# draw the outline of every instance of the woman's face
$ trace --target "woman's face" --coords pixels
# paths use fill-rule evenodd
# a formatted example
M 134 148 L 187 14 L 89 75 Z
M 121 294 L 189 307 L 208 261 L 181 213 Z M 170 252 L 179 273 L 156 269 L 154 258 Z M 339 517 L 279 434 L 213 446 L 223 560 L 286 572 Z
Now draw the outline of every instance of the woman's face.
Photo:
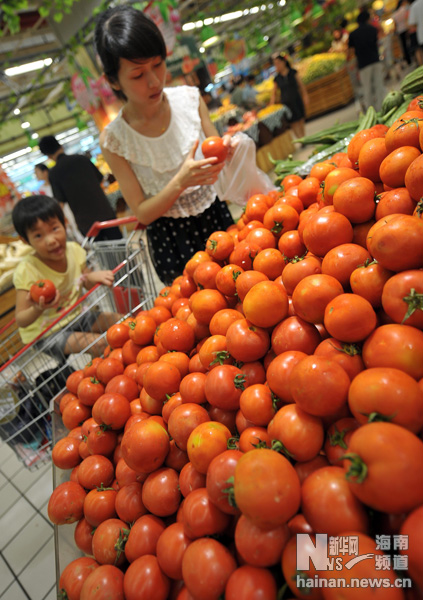
M 166 76 L 166 67 L 165 60 L 160 56 L 138 61 L 134 61 L 122 58 L 120 61 L 120 66 L 118 74 L 118 82 L 112 84 L 112 88 L 121 90 L 125 94 L 127 101 L 148 106 L 154 105 L 162 100 Z
M 286 62 L 282 59 L 278 58 L 275 58 L 274 61 L 274 65 L 278 73 L 282 73 L 280 74 L 286 73 L 288 70 Z

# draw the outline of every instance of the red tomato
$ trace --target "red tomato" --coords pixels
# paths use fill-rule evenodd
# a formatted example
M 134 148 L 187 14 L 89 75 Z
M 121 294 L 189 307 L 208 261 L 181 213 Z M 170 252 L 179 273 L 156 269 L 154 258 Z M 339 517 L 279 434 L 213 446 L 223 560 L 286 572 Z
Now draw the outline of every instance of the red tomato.
M 138 386 L 134 379 L 131 378 L 124 374 L 113 377 L 107 384 L 105 390 L 107 394 L 112 394 L 116 393 L 121 395 L 125 397 L 128 401 L 134 400 L 139 397 L 139 391 Z
M 375 210 L 375 185 L 371 180 L 364 177 L 357 177 L 344 182 L 338 187 L 333 196 L 333 205 L 336 211 L 347 217 L 351 223 L 362 223 L 368 221 L 373 217 Z
M 184 527 L 182 523 L 173 523 L 164 530 L 157 542 L 157 559 L 160 567 L 165 574 L 173 579 L 178 580 L 182 580 L 182 563 L 184 552 L 192 541 L 184 534 Z
M 413 327 L 407 325 L 391 324 L 379 326 L 365 342 L 363 346 L 363 360 L 367 368 L 374 367 L 390 367 L 402 370 L 407 373 L 412 377 L 418 380 L 423 377 L 423 332 Z
M 184 403 L 172 410 L 168 423 L 169 433 L 180 449 L 186 451 L 188 439 L 194 429 L 202 423 L 210 421 L 208 413 L 206 409 L 196 403 Z
M 215 456 L 226 450 L 228 440 L 231 436 L 230 430 L 222 424 L 214 421 L 210 421 L 198 425 L 191 433 L 188 439 L 187 446 L 187 450 L 189 458 L 194 468 L 201 473 L 207 473 L 208 466 Z
M 260 528 L 244 515 L 241 515 L 237 522 L 235 530 L 235 542 L 236 548 L 241 557 L 246 563 L 255 567 L 269 567 L 277 563 L 280 559 L 284 548 L 290 536 L 288 526 L 284 524 L 272 529 L 268 529 L 264 530 Z
M 234 483 L 235 501 L 242 513 L 249 518 L 257 525 L 264 528 L 274 528 L 287 522 L 298 510 L 300 503 L 300 483 L 294 469 L 287 459 L 272 450 L 264 449 L 255 449 L 245 454 L 238 462 L 235 470 Z
M 205 392 L 204 390 L 205 386 L 206 377 L 205 373 L 195 372 L 188 374 L 182 379 L 179 390 L 183 404 L 190 403 L 201 404 L 206 401 Z
M 255 361 L 266 355 L 270 345 L 270 338 L 268 333 L 265 329 L 256 326 L 246 319 L 242 319 L 231 324 L 227 331 L 226 336 L 227 347 L 230 354 L 238 361 L 247 362 Z
M 376 327 L 377 321 L 376 315 L 370 303 L 364 298 L 355 294 L 341 294 L 336 297 L 327 304 L 324 316 L 324 325 L 329 334 L 338 340 L 351 343 L 361 341 L 368 337 Z
M 386 313 L 397 323 L 401 323 L 423 329 L 423 271 L 419 270 L 410 270 L 398 273 L 387 280 L 383 288 L 382 295 L 382 305 Z
M 351 223 L 345 216 L 338 212 L 323 212 L 319 211 L 308 220 L 304 227 L 303 236 L 304 243 L 309 251 L 318 256 L 323 256 L 330 250 L 338 245 L 352 242 L 353 236 L 353 229 Z
M 94 529 L 84 517 L 79 520 L 75 528 L 74 533 L 74 538 L 76 546 L 83 552 L 86 554 L 91 555 L 93 554 L 92 549 L 92 537 Z
M 423 588 L 423 575 L 421 567 L 423 556 L 421 541 L 421 536 L 423 532 L 423 507 L 419 507 L 410 513 L 408 515 L 403 523 L 399 532 L 402 535 L 407 536 L 408 540 L 408 546 L 406 550 L 402 549 L 400 550 L 401 554 L 408 556 L 408 573 L 416 584 L 421 588 Z
M 327 338 L 320 343 L 315 350 L 314 354 L 317 356 L 324 356 L 338 363 L 346 372 L 351 380 L 364 369 L 364 364 L 361 355 L 361 348 L 355 344 L 349 344 L 341 342 L 333 338 Z
M 324 314 L 327 304 L 337 296 L 343 293 L 342 283 L 331 274 L 319 274 L 306 276 L 298 283 L 293 292 L 292 297 L 292 301 L 296 316 L 310 323 L 322 323 L 324 318 Z
M 84 459 L 80 464 L 78 471 L 78 481 L 83 487 L 89 490 L 99 487 L 109 487 L 113 481 L 114 475 L 114 468 L 112 462 L 104 456 L 100 455 L 92 455 Z
M 57 525 L 72 523 L 81 519 L 83 515 L 83 507 L 86 493 L 82 486 L 78 483 L 69 481 L 60 484 L 53 490 L 48 503 L 48 516 L 51 522 Z
M 271 361 L 267 369 L 266 375 L 267 379 L 267 383 L 272 392 L 281 400 L 288 403 L 293 401 L 289 383 L 291 372 L 295 365 L 307 356 L 304 352 L 292 351 L 288 351 L 280 354 Z
M 298 317 L 294 316 L 285 319 L 273 329 L 271 340 L 272 348 L 277 355 L 281 354 L 288 351 L 296 351 L 303 352 L 307 354 L 312 354 L 322 339 L 318 330 L 313 324 L 309 323 Z
M 68 600 L 79 600 L 83 584 L 87 578 L 99 565 L 93 558 L 87 557 L 80 557 L 70 562 L 61 573 L 59 583 L 60 592 L 68 598 Z
M 228 481 L 234 474 L 236 465 L 243 453 L 237 450 L 227 450 L 213 459 L 210 464 L 207 473 L 206 486 L 209 498 L 212 503 L 223 512 L 229 514 L 238 514 L 239 512 L 230 494 L 225 491 L 229 486 Z
M 344 369 L 334 361 L 323 357 L 313 355 L 305 358 L 293 368 L 290 378 L 290 387 L 293 398 L 300 408 L 311 415 L 323 417 L 337 412 L 346 402 L 350 380 Z
M 80 425 L 84 421 L 90 417 L 91 412 L 90 408 L 78 400 L 71 400 L 65 407 L 62 414 L 62 418 L 63 424 L 67 429 L 71 430 Z
M 228 527 L 230 520 L 229 514 L 223 512 L 211 501 L 206 488 L 199 488 L 192 491 L 185 499 L 183 510 L 183 520 L 184 532 L 187 537 L 191 539 L 195 539 L 203 537 L 207 535 L 213 535 L 224 532 Z
M 415 198 L 415 183 L 412 184 L 412 176 L 415 167 L 409 172 L 409 168 L 421 155 L 420 149 L 410 146 L 402 146 L 390 152 L 380 165 L 380 178 L 382 182 L 392 188 L 397 188 L 406 186 L 412 197 L 417 200 L 420 198 Z M 409 173 L 407 180 L 409 185 L 405 184 L 406 178 L 406 174 Z M 409 188 L 411 184 L 412 190 Z
M 382 194 L 376 208 L 375 217 L 377 221 L 390 214 L 405 214 L 412 215 L 416 207 L 416 202 L 411 197 L 407 189 L 403 187 L 401 188 L 397 188 Z
M 420 432 L 423 426 L 423 394 L 416 380 L 406 373 L 397 369 L 385 368 L 368 368 L 357 375 L 351 383 L 348 394 L 348 401 L 350 409 L 357 421 L 362 424 L 376 420 L 386 420 L 406 428 L 416 434 Z
M 130 330 L 128 324 L 124 322 L 120 323 L 117 323 L 111 326 L 107 331 L 106 337 L 108 345 L 113 349 L 118 348 L 122 348 L 125 343 L 129 340 L 130 334 Z
M 228 151 L 227 146 L 224 145 L 222 138 L 215 136 L 210 136 L 205 139 L 200 147 L 205 158 L 217 157 L 217 163 L 225 161 Z
M 350 441 L 347 456 L 344 461 L 344 468 L 348 482 L 354 495 L 366 505 L 379 511 L 397 514 L 412 510 L 423 503 L 423 474 L 421 467 L 423 456 L 423 442 L 412 433 L 403 427 L 389 423 L 378 422 L 363 425 L 352 434 Z
M 114 358 L 109 357 L 102 360 L 102 362 L 98 364 L 96 372 L 96 376 L 103 384 L 107 384 L 111 379 L 117 375 L 121 375 L 124 370 L 124 365 L 118 360 Z
M 78 449 L 79 447 L 79 440 L 69 437 L 65 437 L 57 441 L 52 450 L 52 460 L 55 466 L 61 469 L 71 469 L 78 465 L 81 461 Z
M 380 181 L 379 169 L 382 162 L 385 159 L 389 152 L 386 147 L 385 139 L 381 137 L 369 140 L 363 144 L 358 157 L 359 174 L 363 177 L 367 178 L 376 183 Z
M 122 429 L 131 415 L 131 411 L 130 404 L 126 397 L 118 393 L 105 393 L 94 404 L 92 413 L 95 420 L 99 425 L 105 425 L 115 430 Z M 131 384 L 135 383 L 130 380 Z
M 128 568 L 125 573 L 124 580 L 124 591 L 126 600 L 167 600 L 170 588 L 170 581 L 160 568 L 156 556 L 145 555 L 136 559 Z
M 300 407 L 295 404 L 288 404 L 280 408 L 268 425 L 268 432 L 272 440 L 276 440 L 282 444 L 282 452 L 297 461 L 308 461 L 315 457 L 320 451 L 323 445 L 324 437 L 324 431 L 321 419 L 305 412 Z
M 46 305 L 55 299 L 56 293 L 56 288 L 53 282 L 47 279 L 40 279 L 31 285 L 30 290 L 30 294 L 32 301 L 38 304 L 42 296 Z
M 214 231 L 209 237 L 206 243 L 206 252 L 217 261 L 225 260 L 228 258 L 234 247 L 234 242 L 232 236 L 228 232 L 224 231 Z
M 150 513 L 160 517 L 169 516 L 176 513 L 180 503 L 181 495 L 178 485 L 178 474 L 174 469 L 168 468 L 160 468 L 149 475 L 143 484 L 142 489 L 142 500 L 144 505 Z
M 327 431 L 327 435 L 324 449 L 326 456 L 330 463 L 335 466 L 342 466 L 343 455 L 347 453 L 349 441 L 353 432 L 359 427 L 358 421 L 352 418 L 347 417 L 334 422 Z
M 275 580 L 273 576 L 269 570 L 246 565 L 244 565 L 235 570 L 230 577 L 227 583 L 225 591 L 225 600 L 237 600 L 242 597 L 245 600 L 254 600 L 258 595 L 263 600 L 276 600 L 277 592 L 277 588 Z
M 142 485 L 137 480 L 120 488 L 116 496 L 115 505 L 116 513 L 121 520 L 129 523 L 133 523 L 147 512 L 147 509 L 144 505 L 142 499 Z
M 115 509 L 115 503 L 117 492 L 113 489 L 106 489 L 96 488 L 89 491 L 84 501 L 84 516 L 88 523 L 94 527 L 96 527 L 105 520 L 117 517 Z
M 407 215 L 389 215 L 390 219 L 383 219 L 379 221 L 371 228 L 367 237 L 367 247 L 371 255 L 384 267 L 393 271 L 405 271 L 409 269 L 418 269 L 423 267 L 423 221 L 413 216 Z
M 147 419 L 136 423 L 124 433 L 121 444 L 123 458 L 128 465 L 138 473 L 149 473 L 155 470 L 163 464 L 169 450 L 169 436 L 165 429 L 158 423 L 151 419 Z
M 325 533 L 329 535 L 336 536 L 347 530 L 367 532 L 369 523 L 367 514 L 364 507 L 353 494 L 345 477 L 344 470 L 340 467 L 330 466 L 316 470 L 306 478 L 302 486 L 302 512 L 315 533 Z
M 183 579 L 189 591 L 193 596 L 202 600 L 217 600 L 224 592 L 228 579 L 237 566 L 236 562 L 229 550 L 222 544 L 211 538 L 200 538 L 191 543 L 185 551 L 182 561 L 182 567 Z
M 262 384 L 253 384 L 245 389 L 240 396 L 240 407 L 242 412 L 246 419 L 259 426 L 267 426 L 268 424 L 275 414 L 277 408 L 275 400 L 269 387 Z
M 115 600 L 125 600 L 123 584 L 124 578 L 124 574 L 120 569 L 113 565 L 100 565 L 95 571 L 88 576 L 83 585 L 81 591 L 80 600 L 91 600 L 95 597 L 104 600 L 108 597 L 112 597 Z
M 254 326 L 265 328 L 272 327 L 284 319 L 288 314 L 288 296 L 279 286 L 272 281 L 264 281 L 256 284 L 248 291 L 243 301 L 243 308 L 245 316 Z
M 98 563 L 118 566 L 123 565 L 125 558 L 124 550 L 126 541 L 128 539 L 129 529 L 126 523 L 119 519 L 115 518 L 109 518 L 99 524 L 94 533 L 93 538 L 93 554 Z
M 131 528 L 129 534 L 125 547 L 125 553 L 127 560 L 131 563 L 141 556 L 148 555 L 156 555 L 157 541 L 165 529 L 165 525 L 161 519 L 150 514 L 146 514 L 137 519 Z
M 423 195 L 423 191 L 421 179 L 422 179 L 421 172 L 422 174 L 422 165 L 423 161 L 421 156 L 418 156 L 410 165 L 407 170 L 405 174 L 405 184 L 411 196 L 416 202 L 420 200 Z M 423 138 L 421 131 L 420 132 L 420 144 L 422 144 Z
M 189 493 L 195 489 L 202 488 L 206 486 L 206 475 L 196 470 L 193 466 L 191 462 L 188 462 L 182 469 L 179 476 L 179 482 L 181 493 L 185 498 Z
M 102 383 L 93 376 L 91 377 L 86 377 L 82 379 L 78 386 L 77 391 L 78 397 L 80 401 L 84 404 L 88 406 L 93 406 L 97 399 L 104 393 L 105 389 Z
M 374 308 L 381 306 L 382 292 L 385 284 L 392 275 L 392 272 L 381 266 L 377 261 L 374 260 L 370 262 L 366 261 L 363 265 L 359 265 L 350 275 L 350 285 L 353 292 L 369 301 Z
M 194 333 L 191 327 L 185 322 L 175 318 L 173 318 L 166 321 L 163 325 L 160 332 L 160 341 L 167 351 L 171 351 L 190 352 L 194 346 L 195 342 L 194 337 Z

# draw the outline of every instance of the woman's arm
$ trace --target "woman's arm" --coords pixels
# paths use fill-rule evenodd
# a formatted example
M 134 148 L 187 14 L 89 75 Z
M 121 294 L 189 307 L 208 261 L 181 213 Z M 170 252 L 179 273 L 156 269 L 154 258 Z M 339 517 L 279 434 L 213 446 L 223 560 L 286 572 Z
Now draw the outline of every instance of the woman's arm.
M 309 97 L 306 89 L 301 79 L 298 74 L 297 72 L 295 76 L 297 82 L 298 88 L 304 104 L 304 106 L 306 109 L 309 103 Z
M 194 159 L 195 153 L 198 146 L 198 140 L 195 142 L 177 174 L 171 180 L 159 193 L 150 198 L 146 199 L 140 184 L 127 160 L 108 150 L 104 146 L 104 137 L 101 133 L 100 144 L 104 158 L 108 164 L 119 184 L 123 197 L 134 214 L 142 224 L 147 225 L 164 215 L 172 206 L 184 190 L 191 186 L 208 185 L 215 183 L 223 165 L 216 164 L 216 158 L 204 159 L 198 161 Z
M 276 82 L 274 82 L 272 92 L 271 91 L 270 105 L 275 104 L 276 100 L 277 90 L 278 92 L 278 86 Z

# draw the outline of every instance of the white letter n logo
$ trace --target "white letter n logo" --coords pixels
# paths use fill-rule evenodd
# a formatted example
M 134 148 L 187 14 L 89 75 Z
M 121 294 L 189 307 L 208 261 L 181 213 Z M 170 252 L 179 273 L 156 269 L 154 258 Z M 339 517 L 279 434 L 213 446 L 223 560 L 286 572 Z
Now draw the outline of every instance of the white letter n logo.
M 310 568 L 310 558 L 316 571 L 325 571 L 333 565 L 333 559 L 329 562 L 328 555 L 328 538 L 327 534 L 315 534 L 316 541 L 315 545 L 309 534 L 297 534 L 297 571 L 307 572 Z

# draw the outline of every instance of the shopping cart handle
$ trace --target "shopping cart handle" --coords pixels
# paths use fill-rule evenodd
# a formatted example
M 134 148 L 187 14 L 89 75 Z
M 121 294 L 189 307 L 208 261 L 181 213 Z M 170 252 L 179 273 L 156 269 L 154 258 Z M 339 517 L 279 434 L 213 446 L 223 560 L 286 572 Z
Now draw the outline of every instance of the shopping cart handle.
M 136 228 L 139 229 L 143 229 L 146 227 L 137 221 L 139 220 L 134 216 L 130 216 L 126 217 L 120 218 L 101 222 L 97 221 L 92 224 L 85 237 L 96 237 L 101 230 L 137 222 L 138 224 Z

